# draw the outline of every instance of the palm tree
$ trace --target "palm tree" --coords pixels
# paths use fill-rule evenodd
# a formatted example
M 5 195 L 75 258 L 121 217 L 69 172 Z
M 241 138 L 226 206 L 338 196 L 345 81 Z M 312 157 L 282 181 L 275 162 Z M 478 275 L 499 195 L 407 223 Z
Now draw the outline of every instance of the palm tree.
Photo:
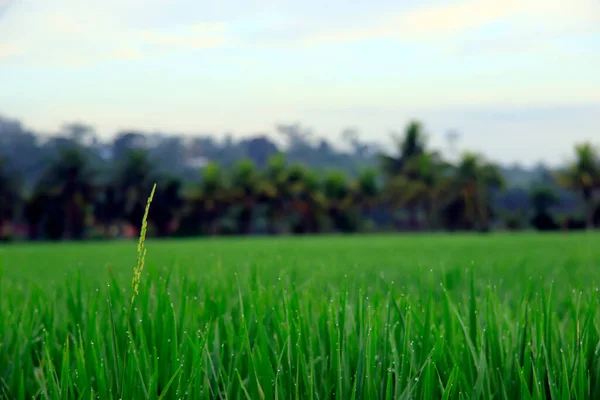
M 375 169 L 369 168 L 360 171 L 352 186 L 355 207 L 358 209 L 363 216 L 369 213 L 377 204 L 380 193 L 380 189 L 377 172 Z
M 333 171 L 328 174 L 325 179 L 323 185 L 323 190 L 327 203 L 327 209 L 329 216 L 333 223 L 335 228 L 340 231 L 349 231 L 354 229 L 351 223 L 351 217 L 353 201 L 352 190 L 345 174 L 339 171 Z
M 5 237 L 5 227 L 9 226 L 11 220 L 14 216 L 16 205 L 20 198 L 18 185 L 13 174 L 10 173 L 7 167 L 7 163 L 4 159 L 0 159 L 0 241 Z
M 115 185 L 119 196 L 118 202 L 123 206 L 121 217 L 133 227 L 139 229 L 139 225 L 143 218 L 144 211 L 148 195 L 157 179 L 154 170 L 153 163 L 149 156 L 148 152 L 144 150 L 129 150 L 124 155 L 124 157 L 117 166 L 116 179 Z
M 268 158 L 266 167 L 259 176 L 259 180 L 257 186 L 258 202 L 266 206 L 267 231 L 271 234 L 277 233 L 279 223 L 283 216 L 285 209 L 286 198 L 289 196 L 289 189 L 287 180 L 288 170 L 286 164 L 285 154 L 279 153 Z
M 533 208 L 534 212 L 532 223 L 535 228 L 539 230 L 550 230 L 557 229 L 558 227 L 550 212 L 550 208 L 558 203 L 558 196 L 549 186 L 537 186 L 530 193 L 530 202 Z
M 38 190 L 35 190 L 24 202 L 24 218 L 27 224 L 28 234 L 28 240 L 37 240 L 41 233 L 42 224 L 44 217 L 47 212 L 49 203 L 49 198 L 48 194 Z
M 444 161 L 440 153 L 436 151 L 422 153 L 412 158 L 407 164 L 405 168 L 408 171 L 407 176 L 417 177 L 409 181 L 411 190 L 408 191 L 413 195 L 408 198 L 413 199 L 416 204 L 424 213 L 429 227 L 433 228 L 437 225 L 436 216 L 439 211 L 440 204 L 443 198 L 448 195 L 451 185 L 451 166 L 448 162 Z
M 411 229 L 417 229 L 419 225 L 419 209 L 424 197 L 426 190 L 424 183 L 420 180 L 410 179 L 403 175 L 398 175 L 393 178 L 387 180 L 383 188 L 382 195 L 382 200 L 390 207 L 392 211 L 400 210 L 404 209 L 408 211 L 408 223 Z
M 396 156 L 385 155 L 380 156 L 381 167 L 386 179 L 384 187 L 384 197 L 386 201 L 393 209 L 406 208 L 409 212 L 409 223 L 412 229 L 418 228 L 418 214 L 427 190 L 426 185 L 421 179 L 420 159 L 427 154 L 426 147 L 426 137 L 421 123 L 417 121 L 411 121 L 408 125 L 402 138 L 394 136 L 397 152 Z
M 246 234 L 250 233 L 253 219 L 253 211 L 257 201 L 258 193 L 257 187 L 259 178 L 256 172 L 255 163 L 251 160 L 246 159 L 238 162 L 234 168 L 231 180 L 232 185 L 231 190 L 232 201 L 241 208 L 237 218 L 238 225 L 237 228 L 237 233 L 242 234 Z
M 212 235 L 218 233 L 218 224 L 219 220 L 226 212 L 230 204 L 230 194 L 221 169 L 218 164 L 211 162 L 206 165 L 202 171 L 202 179 L 200 183 L 188 196 L 188 204 L 184 223 L 190 226 L 185 230 L 191 233 L 202 233 Z
M 426 138 L 422 124 L 418 121 L 411 121 L 408 125 L 402 138 L 395 135 L 393 137 L 397 150 L 397 155 L 393 156 L 384 154 L 380 155 L 380 161 L 383 172 L 389 178 L 393 178 L 399 175 L 406 173 L 405 166 L 410 160 L 426 152 Z
M 409 210 L 409 221 L 411 228 L 416 229 L 419 224 L 417 214 L 423 214 L 428 225 L 431 229 L 437 225 L 436 216 L 438 212 L 443 198 L 449 194 L 451 180 L 450 165 L 442 159 L 438 152 L 425 152 L 412 157 L 404 164 L 403 173 L 388 179 L 383 191 L 383 198 L 394 208 L 404 208 Z
M 57 157 L 51 161 L 38 182 L 38 190 L 50 194 L 51 202 L 55 207 L 54 212 L 46 212 L 50 218 L 49 225 L 53 225 L 51 237 L 58 238 L 64 233 L 58 228 L 64 226 L 65 231 L 71 238 L 79 239 L 83 237 L 86 223 L 86 219 L 89 215 L 89 207 L 94 198 L 94 182 L 95 172 L 88 164 L 89 157 L 80 146 L 68 146 L 59 149 Z
M 122 211 L 124 207 L 122 202 L 118 195 L 114 184 L 110 183 L 106 183 L 102 188 L 96 200 L 94 208 L 94 216 L 97 223 L 102 230 L 104 237 L 109 238 L 113 236 L 112 232 L 115 227 L 115 224 L 122 215 Z
M 504 184 L 503 178 L 498 167 L 488 162 L 482 157 L 476 154 L 470 153 L 465 153 L 455 169 L 453 180 L 453 196 L 449 197 L 450 201 L 446 202 L 446 213 L 455 214 L 448 217 L 460 217 L 458 224 L 464 228 L 471 229 L 478 228 L 484 230 L 489 229 L 489 224 L 491 205 L 491 195 L 493 190 L 503 188 Z
M 292 230 L 296 233 L 314 233 L 320 230 L 324 212 L 326 200 L 321 191 L 320 181 L 317 174 L 300 164 L 295 164 L 290 166 L 286 175 L 286 191 L 284 199 L 285 204 L 286 214 L 295 217 L 295 221 L 292 221 Z
M 598 154 L 595 148 L 589 143 L 585 143 L 575 146 L 575 161 L 565 170 L 558 173 L 558 181 L 562 186 L 579 192 L 585 202 L 586 212 L 586 223 L 588 229 L 592 229 L 594 225 L 593 219 L 594 209 L 594 193 L 600 186 L 600 162 Z
M 152 207 L 153 211 L 150 215 L 149 218 L 156 228 L 157 234 L 161 237 L 165 237 L 172 233 L 175 229 L 175 225 L 178 221 L 182 201 L 180 194 L 182 183 L 179 177 L 171 176 L 165 178 L 157 184 L 157 188 Z

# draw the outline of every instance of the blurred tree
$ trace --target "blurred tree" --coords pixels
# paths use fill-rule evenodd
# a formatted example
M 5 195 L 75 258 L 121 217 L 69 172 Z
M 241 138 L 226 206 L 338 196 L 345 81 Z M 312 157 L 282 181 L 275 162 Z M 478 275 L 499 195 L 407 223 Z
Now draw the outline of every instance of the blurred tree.
M 300 124 L 297 123 L 293 124 L 280 124 L 275 127 L 278 133 L 287 139 L 288 148 L 288 152 L 293 157 L 301 156 L 312 149 L 311 141 L 314 135 L 310 129 L 303 128 Z
M 548 212 L 551 207 L 558 203 L 558 197 L 554 191 L 548 187 L 542 187 L 544 186 L 534 188 L 531 193 L 531 201 L 533 208 L 536 213 L 543 213 Z
M 118 162 L 122 162 L 130 152 L 135 151 L 145 150 L 148 139 L 146 135 L 142 132 L 134 131 L 126 131 L 122 132 L 119 132 L 113 141 L 111 152 L 111 157 Z
M 397 152 L 395 156 L 384 154 L 380 155 L 381 168 L 386 179 L 384 187 L 384 198 L 387 204 L 394 209 L 405 208 L 409 211 L 409 224 L 412 229 L 417 229 L 419 225 L 419 209 L 427 195 L 427 187 L 421 176 L 420 158 L 426 154 L 426 139 L 421 122 L 411 120 L 406 129 L 403 137 L 393 136 L 396 146 Z
M 411 121 L 406 129 L 403 138 L 394 134 L 393 137 L 397 150 L 397 155 L 393 156 L 385 154 L 380 155 L 380 161 L 382 170 L 387 177 L 392 179 L 400 175 L 408 175 L 408 179 L 414 179 L 419 177 L 416 175 L 407 174 L 405 166 L 410 160 L 425 153 L 426 151 L 426 137 L 424 133 L 422 124 L 417 121 Z
M 268 161 L 271 156 L 278 153 L 278 149 L 275 143 L 270 140 L 267 136 L 264 135 L 256 137 L 243 141 L 242 145 L 245 145 L 246 149 L 247 158 L 253 161 L 255 165 L 259 168 L 264 168 Z
M 158 182 L 159 178 L 155 172 L 153 160 L 151 160 L 147 151 L 138 149 L 128 151 L 123 154 L 123 158 L 117 162 L 115 174 L 115 185 L 117 196 L 116 202 L 122 205 L 122 213 L 121 217 L 136 229 L 140 228 L 144 213 L 147 199 L 152 189 L 153 184 Z
M 16 209 L 20 200 L 20 194 L 19 183 L 15 177 L 14 173 L 11 173 L 7 167 L 7 163 L 4 159 L 0 158 L 0 240 L 7 240 L 13 235 L 8 231 L 12 221 L 15 216 Z
M 104 236 L 108 238 L 113 236 L 113 230 L 118 223 L 119 219 L 125 217 L 122 213 L 124 208 L 123 197 L 118 196 L 115 184 L 111 183 L 104 186 L 99 192 L 96 200 L 96 204 L 94 210 L 94 216 L 97 223 L 99 223 Z
M 436 228 L 438 224 L 436 216 L 439 213 L 442 200 L 450 194 L 452 187 L 451 165 L 444 161 L 440 153 L 434 151 L 422 153 L 410 159 L 406 164 L 405 169 L 409 172 L 405 175 L 413 177 L 412 182 L 414 200 L 423 212 L 429 228 Z
M 446 224 L 454 228 L 488 230 L 492 211 L 491 202 L 491 191 L 504 188 L 504 181 L 497 166 L 488 162 L 481 156 L 471 153 L 465 153 L 455 169 L 452 182 L 453 190 L 452 196 L 447 196 L 447 200 L 444 210 Z
M 370 212 L 378 203 L 378 198 L 380 194 L 380 190 L 377 171 L 371 167 L 360 171 L 358 176 L 355 181 L 353 186 L 354 200 L 359 210 L 364 214 Z
M 320 231 L 323 223 L 323 219 L 326 206 L 326 200 L 321 191 L 320 183 L 317 174 L 300 164 L 294 164 L 289 167 L 287 178 L 287 182 L 288 192 L 285 198 L 287 211 L 286 214 L 292 218 L 292 231 L 295 233 L 314 233 Z
M 540 186 L 533 189 L 530 195 L 530 199 L 534 213 L 532 220 L 532 225 L 539 230 L 554 230 L 560 228 L 550 213 L 550 208 L 558 203 L 558 197 L 554 191 L 548 187 Z
M 4 158 L 5 167 L 12 171 L 18 171 L 22 178 L 22 189 L 29 189 L 37 179 L 43 168 L 44 154 L 44 149 L 41 145 L 35 133 L 26 130 L 19 121 L 5 119 L 0 116 L 0 158 Z
M 86 124 L 78 122 L 74 122 L 62 125 L 62 132 L 71 140 L 75 143 L 80 146 L 92 146 L 96 144 L 98 140 L 94 128 Z
M 254 215 L 253 211 L 257 201 L 258 193 L 258 175 L 253 161 L 246 159 L 238 162 L 234 168 L 231 179 L 231 202 L 239 206 L 239 213 L 237 216 L 237 234 L 249 234 L 251 230 Z
M 188 196 L 188 206 L 185 214 L 183 230 L 187 233 L 192 234 L 205 234 L 214 235 L 218 233 L 219 229 L 218 223 L 220 217 L 224 216 L 230 204 L 230 200 L 227 186 L 223 174 L 219 165 L 215 163 L 209 163 L 204 168 L 202 172 L 202 179 L 200 183 Z
M 289 190 L 287 176 L 288 172 L 287 168 L 285 155 L 281 153 L 272 155 L 268 160 L 266 167 L 262 172 L 260 176 L 257 189 L 258 193 L 258 202 L 266 206 L 267 231 L 271 234 L 275 234 L 279 232 L 281 223 L 284 216 L 286 200 L 289 198 Z
M 362 160 L 366 160 L 370 156 L 371 146 L 360 139 L 358 131 L 355 129 L 350 128 L 343 130 L 341 135 L 343 140 L 349 145 L 353 153 L 358 159 Z
M 571 165 L 565 170 L 558 172 L 558 180 L 561 185 L 568 188 L 579 192 L 584 200 L 586 209 L 586 223 L 588 230 L 594 227 L 594 193 L 600 186 L 600 161 L 596 149 L 589 143 L 583 143 L 575 147 L 575 159 Z
M 407 210 L 408 214 L 408 225 L 410 229 L 414 230 L 419 228 L 419 208 L 423 201 L 426 191 L 425 185 L 422 181 L 414 179 L 410 179 L 403 175 L 398 175 L 393 178 L 387 180 L 382 191 L 382 202 L 393 211 L 394 215 L 400 210 Z
M 357 227 L 355 222 L 357 218 L 353 218 L 353 199 L 350 185 L 345 174 L 340 171 L 333 171 L 328 174 L 325 179 L 323 185 L 323 191 L 327 205 L 327 211 L 335 230 L 341 232 L 346 232 L 355 231 Z
M 82 239 L 85 233 L 86 219 L 90 214 L 92 203 L 95 197 L 94 190 L 94 179 L 95 171 L 91 169 L 88 163 L 88 156 L 82 147 L 75 145 L 68 145 L 59 148 L 57 156 L 49 162 L 46 169 L 42 175 L 38 185 L 38 191 L 49 195 L 50 206 L 47 212 L 49 218 L 48 225 L 50 236 L 54 239 L 60 239 L 64 234 L 73 239 Z M 58 227 L 63 227 L 64 231 Z
M 281 125 L 276 128 L 287 140 L 288 149 L 278 154 L 277 146 L 264 134 L 237 141 L 231 134 L 224 140 L 217 140 L 207 135 L 188 138 L 168 133 L 147 133 L 132 130 L 120 132 L 113 140 L 103 141 L 94 134 L 92 128 L 82 123 L 65 124 L 57 134 L 42 138 L 23 127 L 21 122 L 0 117 L 0 158 L 4 158 L 4 175 L 14 180 L 16 172 L 23 176 L 18 195 L 23 201 L 9 202 L 3 196 L 2 215 L 12 215 L 12 219 L 23 217 L 30 228 L 29 238 L 37 238 L 43 230 L 45 238 L 82 237 L 91 205 L 97 222 L 108 232 L 110 226 L 127 221 L 138 228 L 148 194 L 154 182 L 158 183 L 151 223 L 161 236 L 169 234 L 180 221 L 179 234 L 235 232 L 248 233 L 259 227 L 264 214 L 268 232 L 294 231 L 304 232 L 325 230 L 332 225 L 341 230 L 340 215 L 355 217 L 369 218 L 382 229 L 392 221 L 407 223 L 413 228 L 487 229 L 499 214 L 527 223 L 535 210 L 530 198 L 530 189 L 539 186 L 547 187 L 556 193 L 558 201 L 551 209 L 552 213 L 573 216 L 566 225 L 572 227 L 600 225 L 600 208 L 593 195 L 600 187 L 598 178 L 599 156 L 590 144 L 578 145 L 572 166 L 558 174 L 560 187 L 549 167 L 541 165 L 529 169 L 517 164 L 501 168 L 500 172 L 509 185 L 508 192 L 498 191 L 495 184 L 466 184 L 480 181 L 464 159 L 456 166 L 450 166 L 435 152 L 428 149 L 423 127 L 419 121 L 410 121 L 401 137 L 395 136 L 396 152 L 375 157 L 373 145 L 360 140 L 355 130 L 348 129 L 341 133 L 349 151 L 339 151 L 328 140 L 314 136 L 312 131 L 298 124 Z M 68 165 L 60 161 L 66 149 L 78 149 L 84 156 L 85 170 L 93 172 L 95 190 L 81 202 L 76 194 L 86 192 L 76 188 L 84 179 L 70 177 L 54 164 Z M 228 169 L 227 173 L 219 174 L 219 190 L 210 194 L 210 179 L 183 195 L 182 186 L 198 179 L 198 168 L 204 168 L 210 160 Z M 350 205 L 340 201 L 337 186 L 349 191 Z M 255 162 L 253 167 L 241 161 L 245 158 Z M 376 166 L 378 160 L 381 170 L 364 170 Z
M 178 177 L 186 173 L 187 165 L 187 150 L 184 141 L 181 137 L 175 137 L 159 134 L 152 136 L 153 139 L 147 147 L 148 154 L 155 166 L 155 172 L 165 176 Z
M 149 219 L 156 228 L 158 236 L 162 237 L 166 237 L 175 231 L 180 217 L 183 200 L 181 197 L 182 182 L 179 178 L 173 176 L 166 177 L 157 183 L 157 187 L 152 206 L 152 212 L 149 216 Z
M 38 240 L 42 232 L 42 225 L 49 201 L 48 195 L 42 191 L 36 190 L 29 198 L 25 200 L 24 209 L 24 215 L 28 231 L 28 240 Z

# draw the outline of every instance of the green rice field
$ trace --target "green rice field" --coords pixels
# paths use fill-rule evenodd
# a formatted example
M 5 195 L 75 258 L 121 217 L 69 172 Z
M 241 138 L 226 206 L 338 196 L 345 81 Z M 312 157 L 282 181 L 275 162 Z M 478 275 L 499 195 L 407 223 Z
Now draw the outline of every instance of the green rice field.
M 147 253 L 136 296 L 131 285 L 137 258 L 137 241 L 114 242 L 0 245 L 0 399 L 503 399 L 600 399 L 600 235 L 591 233 L 519 234 L 392 235 L 209 239 L 146 241 Z

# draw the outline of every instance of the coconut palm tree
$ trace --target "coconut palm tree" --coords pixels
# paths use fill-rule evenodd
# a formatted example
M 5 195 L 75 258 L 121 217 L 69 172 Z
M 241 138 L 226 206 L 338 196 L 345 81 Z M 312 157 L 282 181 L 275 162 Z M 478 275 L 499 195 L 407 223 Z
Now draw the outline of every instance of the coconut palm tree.
M 180 194 L 182 182 L 177 176 L 170 176 L 157 183 L 157 187 L 152 206 L 153 211 L 148 218 L 156 228 L 157 234 L 162 237 L 166 237 L 174 231 L 180 215 L 180 209 L 182 204 L 182 200 Z
M 403 208 L 409 209 L 409 223 L 412 229 L 417 229 L 419 208 L 426 189 L 424 184 L 421 180 L 419 168 L 415 168 L 418 159 L 426 153 L 426 137 L 421 123 L 417 121 L 411 121 L 408 125 L 402 138 L 394 136 L 397 150 L 397 155 L 380 155 L 380 164 L 385 177 L 384 196 L 386 203 L 394 209 Z
M 418 207 L 423 213 L 430 228 L 435 228 L 437 224 L 436 216 L 439 211 L 442 200 L 450 193 L 452 181 L 451 170 L 451 165 L 443 159 L 440 153 L 436 151 L 422 153 L 412 158 L 407 164 L 405 168 L 408 171 L 407 176 L 417 177 L 410 181 L 412 189 L 409 193 L 412 193 L 412 198 Z
M 311 233 L 318 232 L 321 228 L 325 212 L 326 200 L 321 191 L 321 183 L 317 174 L 300 164 L 294 164 L 290 166 L 286 175 L 286 184 L 287 192 L 284 197 L 285 205 L 285 214 L 291 216 L 292 220 L 292 230 L 296 233 Z
M 580 192 L 586 208 L 586 221 L 588 229 L 592 229 L 594 224 L 593 222 L 594 206 L 594 194 L 596 190 L 600 188 L 600 160 L 596 149 L 589 143 L 585 143 L 575 146 L 575 159 L 567 169 L 558 173 L 558 181 L 562 186 Z
M 419 208 L 422 203 L 426 189 L 424 184 L 421 180 L 410 179 L 404 175 L 399 175 L 388 179 L 383 187 L 381 199 L 393 212 L 404 209 L 408 211 L 408 222 L 411 229 L 417 229 L 419 225 Z
M 388 179 L 383 191 L 383 196 L 387 203 L 396 209 L 403 208 L 409 210 L 409 222 L 412 229 L 416 229 L 419 225 L 418 214 L 423 215 L 428 227 L 433 228 L 437 226 L 436 216 L 439 211 L 442 199 L 450 193 L 451 183 L 451 174 L 450 165 L 444 161 L 438 152 L 424 152 L 412 157 L 405 162 L 402 173 Z
M 426 152 L 427 143 L 422 124 L 418 121 L 412 121 L 408 124 L 403 137 L 393 136 L 397 151 L 397 155 L 390 155 L 384 154 L 380 155 L 380 162 L 382 170 L 387 177 L 392 179 L 399 175 L 407 174 L 405 167 L 408 162 L 414 158 Z
M 8 170 L 6 161 L 0 158 L 0 240 L 4 238 L 5 227 L 9 226 L 10 222 L 14 215 L 17 203 L 20 199 L 18 184 L 13 174 Z
M 55 210 L 47 213 L 51 219 L 48 225 L 53 225 L 53 238 L 59 238 L 65 233 L 75 240 L 83 237 L 87 218 L 90 214 L 90 205 L 94 198 L 94 185 L 95 171 L 89 166 L 89 156 L 82 147 L 74 145 L 60 148 L 55 158 L 51 160 L 42 175 L 38 185 L 37 191 L 41 191 L 50 195 L 51 203 L 55 205 Z M 66 232 L 60 232 L 57 227 L 63 227 Z
M 266 167 L 260 175 L 257 187 L 258 197 L 258 201 L 266 207 L 267 230 L 271 234 L 277 233 L 279 224 L 284 215 L 286 199 L 289 197 L 289 188 L 287 178 L 288 171 L 284 154 L 278 153 L 268 158 Z
M 254 216 L 253 212 L 258 198 L 258 183 L 259 177 L 256 171 L 255 165 L 252 160 L 246 159 L 238 162 L 234 168 L 231 179 L 231 200 L 241 209 L 237 217 L 237 233 L 242 234 L 246 234 L 250 233 L 252 222 Z
M 131 226 L 139 228 L 140 221 L 142 221 L 148 195 L 151 192 L 153 184 L 158 181 L 158 176 L 156 175 L 153 161 L 146 150 L 134 149 L 126 152 L 117 166 L 116 177 L 116 188 L 119 196 L 118 203 L 123 205 L 122 216 Z
M 211 162 L 206 165 L 202 171 L 202 179 L 200 183 L 191 193 L 188 198 L 188 206 L 186 212 L 185 224 L 192 225 L 187 229 L 191 233 L 203 233 L 211 235 L 217 234 L 219 229 L 218 224 L 220 219 L 226 212 L 230 204 L 230 194 L 221 168 L 218 164 Z
M 360 171 L 356 179 L 353 183 L 351 187 L 353 194 L 353 198 L 354 205 L 364 217 L 377 205 L 380 192 L 380 188 L 377 171 L 371 167 Z
M 468 229 L 476 229 L 487 230 L 489 226 L 491 206 L 491 194 L 493 190 L 500 189 L 504 187 L 504 180 L 497 166 L 485 160 L 482 156 L 471 153 L 465 153 L 455 169 L 452 182 L 453 190 L 453 195 L 447 197 L 445 212 L 447 219 L 455 219 L 453 225 Z
M 553 218 L 551 214 L 550 209 L 558 203 L 559 199 L 556 193 L 549 186 L 538 186 L 531 190 L 529 197 L 532 208 L 533 208 L 534 214 L 531 221 L 534 227 L 539 230 L 550 230 L 557 229 L 558 225 Z
M 351 186 L 347 179 L 346 175 L 340 171 L 331 171 L 326 177 L 323 183 L 323 191 L 327 204 L 327 212 L 336 230 L 341 231 L 350 231 L 354 229 L 351 222 L 351 217 L 354 200 Z
M 113 230 L 115 228 L 118 221 L 122 216 L 123 205 L 114 184 L 108 183 L 103 186 L 95 200 L 94 213 L 95 221 L 102 230 L 105 237 L 109 238 L 114 235 Z

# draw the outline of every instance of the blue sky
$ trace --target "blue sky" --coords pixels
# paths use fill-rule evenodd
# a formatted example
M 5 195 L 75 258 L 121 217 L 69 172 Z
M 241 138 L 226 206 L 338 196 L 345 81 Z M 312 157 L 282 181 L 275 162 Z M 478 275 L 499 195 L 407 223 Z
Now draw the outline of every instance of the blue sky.
M 573 143 L 589 139 L 600 145 L 600 3 L 596 0 L 510 0 L 398 1 L 236 0 L 106 0 L 88 3 L 78 0 L 0 0 L 0 114 L 21 119 L 29 127 L 51 133 L 67 121 L 86 121 L 105 137 L 119 129 L 135 128 L 181 132 L 231 132 L 239 136 L 260 132 L 273 132 L 275 123 L 299 122 L 334 140 L 345 127 L 357 128 L 365 139 L 388 143 L 390 131 L 401 131 L 410 118 L 421 118 L 430 132 L 432 145 L 444 146 L 445 133 L 452 129 L 461 132 L 459 147 L 481 151 L 496 161 L 533 163 L 539 160 L 555 164 L 569 157 Z

